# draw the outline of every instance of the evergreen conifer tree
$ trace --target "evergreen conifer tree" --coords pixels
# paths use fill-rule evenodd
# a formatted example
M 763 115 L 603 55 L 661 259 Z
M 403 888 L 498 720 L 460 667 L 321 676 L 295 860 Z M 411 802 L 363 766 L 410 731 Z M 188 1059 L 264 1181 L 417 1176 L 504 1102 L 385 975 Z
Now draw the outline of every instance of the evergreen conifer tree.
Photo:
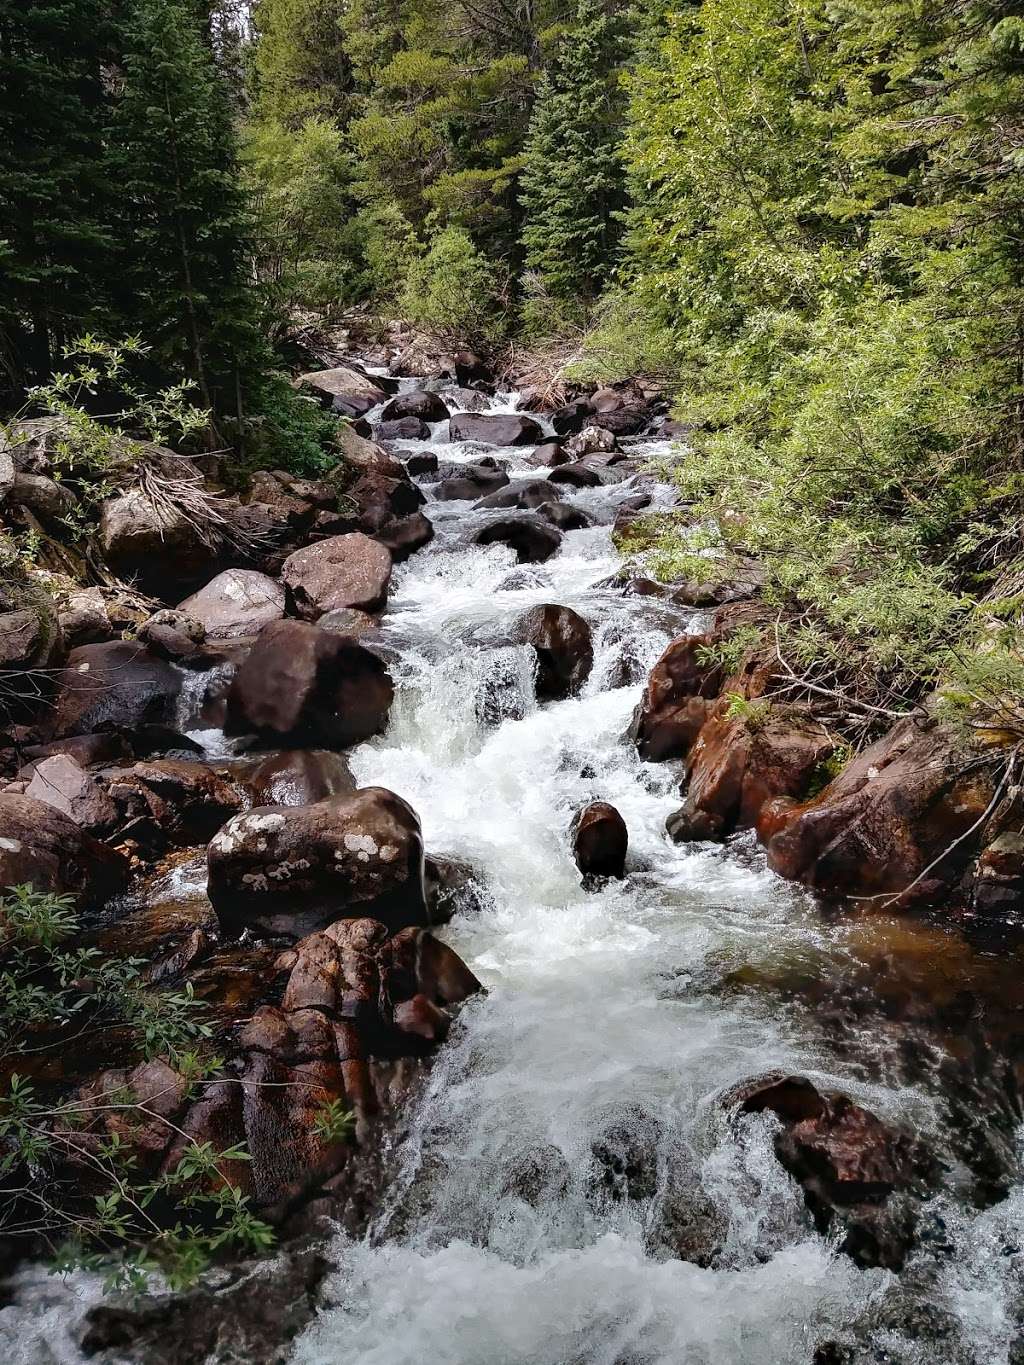
M 114 118 L 111 155 L 122 197 L 123 222 L 128 238 L 124 253 L 121 297 L 122 331 L 141 333 L 163 368 L 189 373 L 198 385 L 204 405 L 221 410 L 234 407 L 240 372 L 263 360 L 244 281 L 245 203 L 238 176 L 229 101 L 192 0 L 135 0 L 126 38 L 123 91 Z
M 562 301 L 588 301 L 594 298 L 606 278 L 618 236 L 617 211 L 624 205 L 623 172 L 617 148 L 622 112 L 615 79 L 617 23 L 607 15 L 600 0 L 579 0 L 576 25 L 563 39 L 541 83 L 530 126 L 521 181 L 521 202 L 525 218 L 522 240 L 527 271 L 536 272 L 548 293 Z
M 108 216 L 110 189 L 103 152 L 103 131 L 106 111 L 103 68 L 115 45 L 116 29 L 108 0 L 0 0 L 0 393 L 6 406 L 17 406 L 25 384 L 44 380 L 59 357 L 61 346 L 88 327 L 101 310 L 111 278 L 110 239 L 104 223 Z

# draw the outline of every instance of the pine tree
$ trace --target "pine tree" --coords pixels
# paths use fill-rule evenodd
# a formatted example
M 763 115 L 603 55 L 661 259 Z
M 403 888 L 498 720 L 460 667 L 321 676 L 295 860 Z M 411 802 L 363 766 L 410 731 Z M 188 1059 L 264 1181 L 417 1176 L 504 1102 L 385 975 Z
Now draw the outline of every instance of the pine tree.
M 113 48 L 116 30 L 108 0 L 0 0 L 0 394 L 8 407 L 18 405 L 24 385 L 47 378 L 63 344 L 90 326 L 102 306 L 111 277 L 110 236 L 103 223 L 108 216 L 110 190 L 103 154 L 105 107 L 103 68 Z
M 348 6 L 341 0 L 260 0 L 253 13 L 258 38 L 254 58 L 257 107 L 262 118 L 277 121 L 294 131 L 309 116 L 344 120 L 347 116 L 353 82 L 351 66 L 345 48 L 342 23 Z
M 617 23 L 605 13 L 600 0 L 579 0 L 576 23 L 560 44 L 554 59 L 542 79 L 529 130 L 520 196 L 526 223 L 522 235 L 527 271 L 535 271 L 547 292 L 561 301 L 592 301 L 606 280 L 618 236 L 617 214 L 624 202 L 624 176 L 617 148 L 622 117 L 615 79 L 618 41 Z
M 238 175 L 229 102 L 193 0 L 136 0 L 126 37 L 123 90 L 114 119 L 111 156 L 122 197 L 122 220 L 128 239 L 124 254 L 120 306 L 124 331 L 141 333 L 163 368 L 188 373 L 198 385 L 204 404 L 218 411 L 234 406 L 240 371 L 254 363 L 260 351 L 245 287 L 245 203 Z

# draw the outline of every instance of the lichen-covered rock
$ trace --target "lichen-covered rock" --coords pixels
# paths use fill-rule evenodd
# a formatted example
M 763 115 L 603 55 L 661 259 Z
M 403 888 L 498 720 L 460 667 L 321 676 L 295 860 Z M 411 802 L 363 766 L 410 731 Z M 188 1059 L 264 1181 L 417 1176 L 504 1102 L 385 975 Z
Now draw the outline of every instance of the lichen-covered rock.
M 373 916 L 393 930 L 427 923 L 421 829 L 416 813 L 400 798 L 383 788 L 368 788 L 303 807 L 261 807 L 234 818 L 211 840 L 208 853 L 210 897 L 225 933 L 236 934 L 244 928 L 302 936 L 344 916 Z

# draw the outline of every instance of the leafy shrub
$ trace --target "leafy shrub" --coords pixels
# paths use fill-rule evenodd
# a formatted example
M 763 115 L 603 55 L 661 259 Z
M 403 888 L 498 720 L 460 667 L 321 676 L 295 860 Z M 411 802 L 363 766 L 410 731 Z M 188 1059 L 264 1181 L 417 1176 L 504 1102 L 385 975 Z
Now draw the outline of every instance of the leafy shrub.
M 468 235 L 459 228 L 447 228 L 434 238 L 425 254 L 411 265 L 400 301 L 401 311 L 409 320 L 427 327 L 453 333 L 472 342 L 493 340 L 500 334 L 503 324 L 501 290 L 495 278 L 497 267 L 478 252 Z

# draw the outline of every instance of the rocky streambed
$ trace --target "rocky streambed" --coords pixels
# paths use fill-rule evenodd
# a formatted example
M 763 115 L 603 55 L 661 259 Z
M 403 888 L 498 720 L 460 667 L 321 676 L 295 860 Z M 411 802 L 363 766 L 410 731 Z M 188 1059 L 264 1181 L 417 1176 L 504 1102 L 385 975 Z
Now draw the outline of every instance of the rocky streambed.
M 558 1365 L 771 1362 L 1008 1362 L 1024 1359 L 1019 1146 L 1021 971 L 1012 931 L 1019 895 L 1012 757 L 997 744 L 966 757 L 934 722 L 907 722 L 824 781 L 836 743 L 827 708 L 791 700 L 771 660 L 751 653 L 733 669 L 717 646 L 756 612 L 756 572 L 699 607 L 692 592 L 622 575 L 611 527 L 672 498 L 643 468 L 672 447 L 656 411 L 639 391 L 594 394 L 552 413 L 522 411 L 522 394 L 494 393 L 466 359 L 451 380 L 401 379 L 347 366 L 306 378 L 310 388 L 384 444 L 350 435 L 346 454 L 358 473 L 344 495 L 266 474 L 234 515 L 278 530 L 229 562 L 148 564 L 147 592 L 173 583 L 131 641 L 104 637 L 97 613 L 128 610 L 108 589 L 67 604 L 61 628 L 70 647 L 50 713 L 17 729 L 0 804 L 0 880 L 72 889 L 90 908 L 89 931 L 109 948 L 150 957 L 161 981 L 192 984 L 214 1019 L 226 1075 L 186 1101 L 168 1065 L 69 1055 L 62 1085 L 132 1087 L 156 1112 L 143 1148 L 151 1168 L 174 1163 L 183 1138 L 247 1142 L 253 1162 L 233 1173 L 282 1237 L 275 1256 L 221 1268 L 190 1293 L 107 1303 L 95 1279 L 52 1280 L 31 1263 L 13 1269 L 0 1322 L 15 1361 L 261 1361 Z M 107 517 L 114 560 L 126 571 L 145 536 L 123 508 Z M 355 1130 L 338 1140 L 320 1129 L 314 1113 L 332 1100 L 355 1111 Z

